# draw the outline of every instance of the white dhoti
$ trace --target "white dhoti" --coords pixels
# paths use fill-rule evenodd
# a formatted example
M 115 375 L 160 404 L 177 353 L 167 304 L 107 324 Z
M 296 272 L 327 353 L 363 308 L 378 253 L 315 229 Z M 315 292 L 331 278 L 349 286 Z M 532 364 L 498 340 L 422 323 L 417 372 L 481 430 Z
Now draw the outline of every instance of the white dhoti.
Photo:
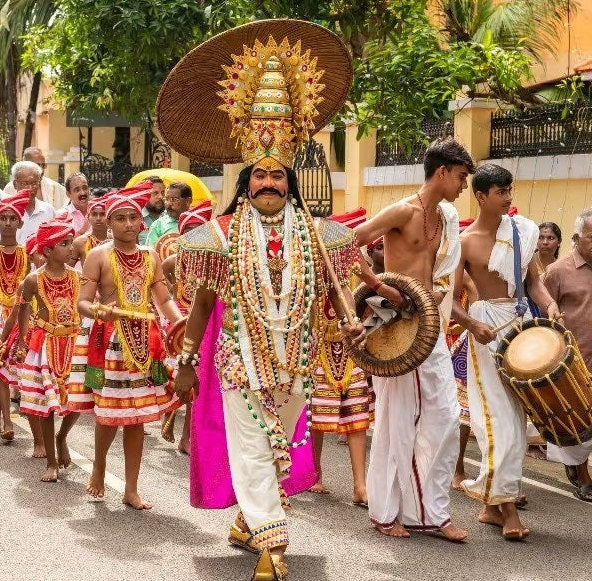
M 464 480 L 462 486 L 467 494 L 487 504 L 498 504 L 515 501 L 520 492 L 520 485 L 524 455 L 526 450 L 526 423 L 525 414 L 516 399 L 502 384 L 495 367 L 494 355 L 501 339 L 509 330 L 504 329 L 495 340 L 487 345 L 481 345 L 469 334 L 467 385 L 472 429 L 480 448 L 482 456 L 479 476 L 474 480 Z M 496 299 L 489 301 L 478 300 L 470 306 L 469 313 L 474 319 L 497 327 L 511 320 L 515 315 L 516 299 Z
M 575 466 L 580 465 L 586 462 L 592 450 L 592 439 L 586 441 L 581 444 L 571 446 L 559 447 L 551 443 L 547 443 L 547 459 L 551 461 L 558 462 L 568 466 Z
M 249 410 L 240 390 L 223 391 L 223 402 L 228 453 L 232 482 L 239 507 L 255 541 L 260 548 L 288 545 L 288 533 L 286 517 L 278 487 L 278 472 L 269 437 L 254 420 L 253 413 L 264 420 L 271 429 L 275 421 L 263 408 L 253 392 L 249 392 L 249 402 L 253 409 Z M 279 412 L 287 437 L 291 438 L 304 406 L 304 396 L 289 396 L 288 402 L 280 407 Z M 281 404 L 285 398 L 285 392 L 282 393 Z
M 373 377 L 373 384 L 376 395 L 375 424 L 370 455 L 367 483 L 370 518 L 374 524 L 389 528 L 397 521 L 409 528 L 428 530 L 441 528 L 449 522 L 449 493 L 455 465 L 459 451 L 459 406 L 456 395 L 456 386 L 450 354 L 446 345 L 444 333 L 440 333 L 436 346 L 426 361 L 415 370 L 403 376 L 391 378 Z

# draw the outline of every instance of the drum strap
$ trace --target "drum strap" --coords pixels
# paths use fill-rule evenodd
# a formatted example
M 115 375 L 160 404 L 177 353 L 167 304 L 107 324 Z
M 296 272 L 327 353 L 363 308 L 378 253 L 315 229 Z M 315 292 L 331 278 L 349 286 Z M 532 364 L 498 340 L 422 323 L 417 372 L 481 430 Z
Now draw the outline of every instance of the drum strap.
M 514 276 L 515 280 L 517 304 L 515 308 L 517 315 L 521 317 L 525 314 L 528 309 L 528 304 L 524 297 L 524 288 L 522 278 L 521 255 L 521 248 L 519 234 L 517 226 L 513 217 L 510 217 L 513 233 L 514 263 Z

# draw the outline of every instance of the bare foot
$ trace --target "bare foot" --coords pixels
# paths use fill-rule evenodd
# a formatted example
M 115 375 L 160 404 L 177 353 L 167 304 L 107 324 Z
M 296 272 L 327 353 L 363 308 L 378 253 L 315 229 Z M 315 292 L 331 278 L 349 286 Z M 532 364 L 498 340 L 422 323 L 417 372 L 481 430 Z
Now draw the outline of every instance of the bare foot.
M 457 528 L 454 524 L 450 523 L 449 524 L 439 529 L 438 533 L 439 532 L 442 536 L 445 539 L 452 542 L 462 542 L 468 537 L 468 532 L 465 530 Z
M 175 443 L 174 427 L 175 417 L 169 423 L 169 420 L 173 412 L 166 412 L 163 416 L 161 428 L 161 434 L 164 440 L 171 443 Z
M 462 482 L 468 478 L 464 472 L 455 472 L 452 482 L 452 488 L 455 490 L 462 490 L 461 484 Z
M 190 453 L 190 442 L 189 440 L 182 437 L 179 442 L 178 447 L 178 449 L 181 453 L 189 455 Z
M 46 452 L 45 447 L 43 443 L 34 443 L 34 447 L 32 457 L 35 458 L 46 458 Z
M 309 491 L 318 494 L 329 494 L 329 490 L 324 487 L 322 483 L 322 482 L 319 481 L 311 487 L 310 486 Z
M 526 535 L 524 534 L 525 528 L 522 524 L 517 514 L 510 514 L 505 516 L 502 531 L 502 535 L 505 540 L 514 541 L 521 541 L 526 536 L 530 533 L 529 529 Z
M 8 442 L 14 440 L 14 426 L 12 421 L 9 416 L 4 417 L 3 429 L 0 435 L 0 438 Z
M 504 525 L 504 521 L 503 516 L 501 512 L 497 506 L 493 506 L 485 505 L 481 510 L 478 516 L 479 522 L 486 524 L 488 524 L 502 528 Z
M 58 431 L 58 433 L 56 436 L 56 448 L 58 464 L 60 468 L 67 468 L 71 463 L 71 459 L 69 451 L 65 437 L 61 436 Z
M 384 535 L 399 538 L 409 538 L 410 534 L 399 522 L 395 522 L 393 526 L 388 527 L 384 527 L 380 525 L 373 524 L 377 531 Z
M 58 478 L 58 467 L 56 466 L 48 466 L 44 474 L 41 478 L 42 483 L 43 482 L 57 482 Z
M 355 486 L 354 489 L 352 499 L 352 503 L 357 506 L 360 506 L 367 509 L 368 505 L 367 492 L 365 486 L 357 488 Z
M 105 491 L 104 478 L 104 472 L 100 471 L 93 467 L 93 470 L 88 484 L 86 487 L 86 493 L 90 496 L 95 500 L 99 501 L 104 500 Z
M 151 509 L 153 505 L 150 503 L 145 501 L 141 498 L 137 492 L 126 492 L 122 498 L 122 503 L 126 504 L 138 510 Z
M 529 445 L 526 452 L 526 456 L 541 460 L 546 460 L 546 450 L 542 446 L 536 445 Z

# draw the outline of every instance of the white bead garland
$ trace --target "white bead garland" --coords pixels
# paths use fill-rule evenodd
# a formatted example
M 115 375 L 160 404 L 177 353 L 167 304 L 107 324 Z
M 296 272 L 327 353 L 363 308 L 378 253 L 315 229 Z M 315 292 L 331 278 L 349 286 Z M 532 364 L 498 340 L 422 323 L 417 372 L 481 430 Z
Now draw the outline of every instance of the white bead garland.
M 282 294 L 282 298 L 294 293 L 294 306 L 289 315 L 275 318 L 269 317 L 254 301 L 253 293 L 249 290 L 244 291 L 245 301 L 253 314 L 264 327 L 273 332 L 289 333 L 304 325 L 299 358 L 302 368 L 306 368 L 310 362 L 308 353 L 310 332 L 308 324 L 303 325 L 309 318 L 310 312 L 316 296 L 311 280 L 314 275 L 314 261 L 312 256 L 310 234 L 300 210 L 295 209 L 299 230 L 293 233 L 293 239 L 302 241 L 302 253 L 301 266 L 304 273 L 304 285 L 299 284 Z M 238 212 L 233 215 L 229 227 L 229 248 L 228 246 L 231 305 L 233 321 L 233 336 L 235 344 L 235 352 L 240 356 L 239 306 L 237 295 L 237 274 L 235 274 L 234 245 L 235 223 Z M 307 417 L 305 436 L 299 441 L 291 442 L 286 438 L 274 436 L 277 442 L 295 449 L 305 445 L 310 438 L 312 423 L 310 373 L 302 381 Z M 254 264 L 248 251 L 247 236 L 243 226 L 250 226 L 249 215 L 245 211 L 239 224 L 238 244 L 236 250 L 238 271 L 247 272 L 248 265 L 252 268 Z M 241 384 L 239 388 L 253 419 L 269 437 L 273 436 L 272 431 L 253 409 L 248 397 L 248 392 L 245 384 Z M 275 327 L 270 323 L 282 320 L 289 320 L 300 300 L 305 301 L 304 313 L 293 325 L 286 327 Z M 285 213 L 283 212 L 280 220 L 284 219 Z

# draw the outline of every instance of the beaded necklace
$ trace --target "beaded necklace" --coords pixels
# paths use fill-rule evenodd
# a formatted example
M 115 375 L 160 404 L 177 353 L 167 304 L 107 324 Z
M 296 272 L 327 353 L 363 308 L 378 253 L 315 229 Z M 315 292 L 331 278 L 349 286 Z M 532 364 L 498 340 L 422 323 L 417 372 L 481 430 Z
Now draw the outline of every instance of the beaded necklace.
M 318 248 L 315 237 L 311 236 L 314 227 L 302 210 L 295 209 L 296 227 L 290 237 L 291 258 L 290 263 L 291 271 L 285 287 L 279 295 L 282 300 L 288 300 L 289 310 L 286 315 L 274 318 L 268 313 L 265 300 L 260 289 L 265 273 L 260 271 L 258 260 L 264 250 L 257 236 L 256 219 L 249 204 L 245 203 L 233 215 L 229 227 L 229 241 L 228 245 L 230 292 L 235 353 L 241 357 L 240 328 L 241 314 L 250 335 L 252 355 L 262 364 L 272 367 L 274 378 L 277 374 L 276 368 L 293 376 L 300 375 L 306 404 L 307 428 L 304 436 L 299 442 L 290 442 L 288 438 L 271 428 L 258 416 L 249 400 L 246 382 L 238 386 L 254 420 L 267 435 L 274 438 L 278 444 L 296 448 L 305 444 L 310 436 L 311 418 L 311 401 L 310 374 L 316 363 L 309 355 L 311 333 L 310 328 L 311 309 L 316 299 L 318 312 L 322 312 L 322 307 L 326 293 L 322 279 L 315 280 L 315 271 L 320 272 Z M 286 347 L 286 364 L 280 361 L 274 349 L 273 333 L 283 334 Z M 281 327 L 272 324 L 280 320 L 286 320 L 288 325 Z M 269 393 L 269 385 L 263 385 Z
M 148 312 L 150 297 L 150 289 L 154 276 L 154 262 L 148 250 L 137 249 L 131 254 L 125 253 L 114 247 L 110 252 L 110 262 L 113 281 L 117 291 L 118 301 L 121 308 L 143 312 Z M 122 346 L 124 362 L 129 369 L 137 368 L 140 372 L 149 373 L 152 361 L 148 343 L 150 328 L 150 321 L 135 319 L 122 318 L 115 321 L 115 327 Z
M 431 237 L 428 235 L 427 224 L 427 213 L 420 195 L 418 192 L 417 196 L 421 207 L 423 212 L 423 224 L 424 234 L 427 241 L 432 242 L 436 236 L 439 230 L 440 224 L 440 214 L 438 208 L 437 215 L 437 220 L 436 227 L 434 233 Z
M 77 330 L 74 328 L 81 323 L 77 307 L 80 285 L 78 272 L 68 267 L 63 275 L 55 277 L 50 274 L 44 269 L 37 274 L 37 280 L 38 292 L 48 313 L 49 324 L 72 326 L 74 332 L 69 336 L 55 336 L 50 333 L 46 334 L 46 343 L 48 362 L 50 368 L 56 378 L 59 387 L 61 403 L 66 403 L 66 394 L 64 384 L 65 379 L 69 375 Z
M 94 248 L 108 241 L 109 241 L 109 236 L 103 240 L 99 240 L 95 235 L 91 233 L 87 238 L 84 245 L 84 252 L 85 256 L 88 256 L 88 253 Z
M 0 305 L 9 309 L 14 305 L 17 291 L 19 285 L 26 275 L 27 269 L 27 257 L 25 249 L 20 246 L 16 246 L 14 253 L 5 252 L 3 245 L 0 249 Z

